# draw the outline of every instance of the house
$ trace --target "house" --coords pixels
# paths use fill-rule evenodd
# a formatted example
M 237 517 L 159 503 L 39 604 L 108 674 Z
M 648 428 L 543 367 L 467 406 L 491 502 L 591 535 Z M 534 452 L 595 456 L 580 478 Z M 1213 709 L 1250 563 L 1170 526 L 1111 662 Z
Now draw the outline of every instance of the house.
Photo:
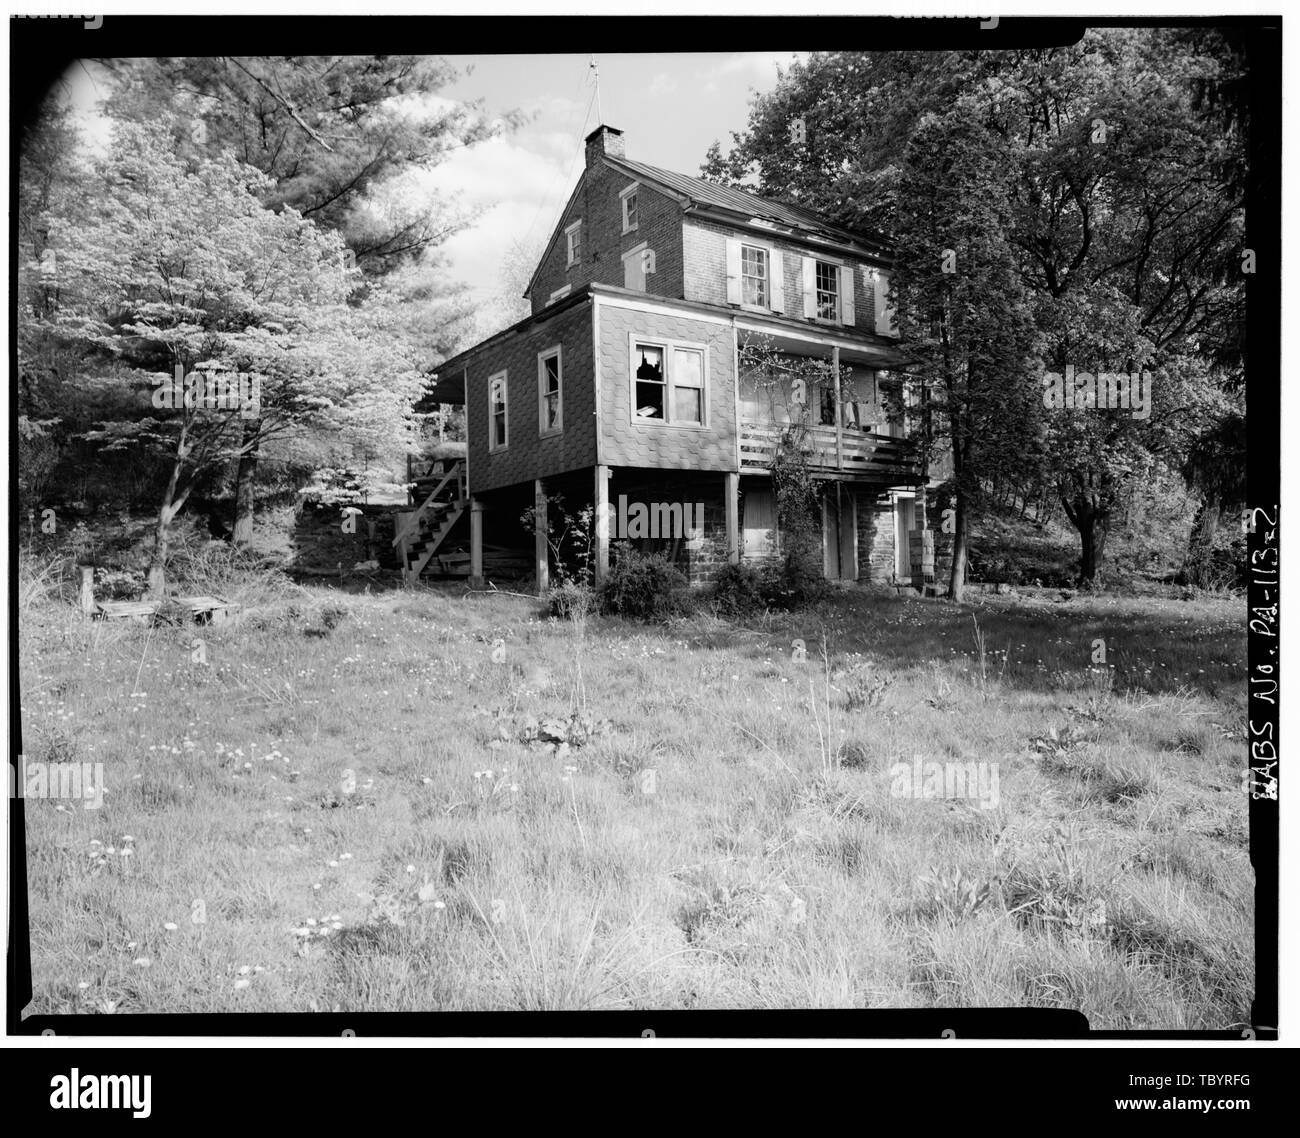
M 917 583 L 933 569 L 923 500 L 927 474 L 906 429 L 916 410 L 895 368 L 902 363 L 886 299 L 890 261 L 879 238 L 841 228 L 808 211 L 628 159 L 622 132 L 603 124 L 587 137 L 585 168 L 529 284 L 532 315 L 440 365 L 425 404 L 465 404 L 468 440 L 466 461 L 420 482 L 420 506 L 399 521 L 396 543 L 409 572 L 420 572 L 463 536 L 468 512 L 469 575 L 482 579 L 486 558 L 531 556 L 539 590 L 548 584 L 545 508 L 560 495 L 569 508 L 596 505 L 595 575 L 605 574 L 616 541 L 669 554 L 697 582 L 727 563 L 779 557 L 781 544 L 770 467 L 783 430 L 802 423 L 794 436 L 824 488 L 821 507 L 824 572 L 829 579 Z M 526 532 L 520 516 L 537 505 L 537 533 Z

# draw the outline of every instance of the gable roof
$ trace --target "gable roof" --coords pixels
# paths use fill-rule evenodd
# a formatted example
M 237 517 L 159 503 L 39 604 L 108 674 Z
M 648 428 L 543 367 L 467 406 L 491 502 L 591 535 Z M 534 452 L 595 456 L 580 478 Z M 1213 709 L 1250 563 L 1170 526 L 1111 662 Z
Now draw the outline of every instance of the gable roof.
M 839 242 L 850 242 L 884 255 L 887 247 L 883 238 L 870 232 L 849 230 L 833 224 L 817 213 L 802 207 L 762 197 L 756 194 L 673 172 L 630 159 L 606 155 L 604 161 L 637 177 L 659 184 L 676 195 L 698 205 L 715 208 L 784 226 Z

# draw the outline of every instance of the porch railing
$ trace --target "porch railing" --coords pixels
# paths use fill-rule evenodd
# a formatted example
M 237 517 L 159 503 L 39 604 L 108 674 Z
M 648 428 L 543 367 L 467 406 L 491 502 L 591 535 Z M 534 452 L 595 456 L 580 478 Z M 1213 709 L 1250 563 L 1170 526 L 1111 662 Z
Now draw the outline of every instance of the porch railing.
M 804 429 L 803 440 L 810 468 L 819 473 L 868 478 L 899 483 L 919 483 L 925 478 L 919 453 L 915 445 L 906 439 L 846 429 L 842 433 L 841 450 L 843 462 L 839 462 L 835 427 L 812 426 Z M 741 473 L 762 473 L 770 469 L 782 431 L 781 426 L 754 422 L 741 422 Z

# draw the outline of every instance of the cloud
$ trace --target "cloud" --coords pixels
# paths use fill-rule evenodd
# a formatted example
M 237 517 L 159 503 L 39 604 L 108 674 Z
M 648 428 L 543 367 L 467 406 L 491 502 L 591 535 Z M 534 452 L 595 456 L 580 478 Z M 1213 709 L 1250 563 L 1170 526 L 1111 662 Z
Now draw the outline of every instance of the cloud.
M 652 78 L 648 87 L 648 95 L 653 96 L 662 96 L 676 91 L 678 87 L 677 79 L 665 73 L 658 73 Z
M 715 86 L 705 89 L 716 89 L 716 82 L 720 79 L 750 77 L 775 80 L 777 68 L 787 69 L 796 60 L 804 61 L 808 58 L 809 52 L 756 52 L 734 53 L 701 70 L 698 77 Z
M 500 288 L 499 266 L 506 251 L 517 241 L 545 241 L 582 170 L 583 154 L 575 151 L 573 138 L 557 134 L 530 136 L 527 148 L 505 135 L 454 153 L 446 162 L 422 177 L 422 183 L 433 191 L 456 196 L 462 207 L 482 212 L 471 227 L 448 240 L 442 248 L 452 275 L 468 284 L 476 295 L 485 296 Z

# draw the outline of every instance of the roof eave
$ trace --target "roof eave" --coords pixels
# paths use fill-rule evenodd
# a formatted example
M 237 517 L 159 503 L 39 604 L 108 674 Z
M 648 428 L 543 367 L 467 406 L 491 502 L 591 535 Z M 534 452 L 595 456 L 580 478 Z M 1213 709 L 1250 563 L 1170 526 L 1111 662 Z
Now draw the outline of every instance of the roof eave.
M 773 232 L 807 244 L 850 251 L 863 259 L 878 263 L 879 267 L 888 268 L 892 263 L 892 259 L 884 248 L 847 233 L 841 235 L 830 230 L 817 230 L 796 228 L 783 222 L 771 221 L 772 229 L 767 226 L 754 227 L 748 224 L 753 219 L 770 221 L 755 214 L 748 214 L 724 209 L 718 206 L 693 203 L 686 208 L 686 213 L 729 225 L 743 228 L 751 232 Z

